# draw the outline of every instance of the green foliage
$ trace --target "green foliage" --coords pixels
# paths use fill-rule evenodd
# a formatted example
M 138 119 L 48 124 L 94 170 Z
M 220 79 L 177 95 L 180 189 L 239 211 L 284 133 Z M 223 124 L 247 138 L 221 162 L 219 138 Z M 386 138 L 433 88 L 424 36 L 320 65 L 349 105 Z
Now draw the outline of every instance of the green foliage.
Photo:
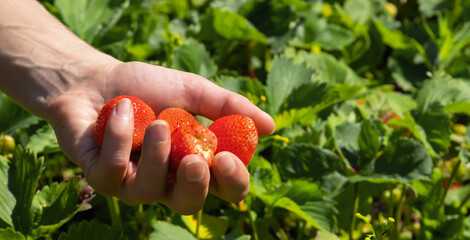
M 254 158 L 247 167 L 250 173 L 250 190 L 243 202 L 231 204 L 210 195 L 200 216 L 179 216 L 160 203 L 132 206 L 121 203 L 110 206 L 102 195 L 92 192 L 79 177 L 84 175 L 60 150 L 52 126 L 31 114 L 0 92 L 0 136 L 7 135 L 15 139 L 15 151 L 0 154 L 0 239 L 339 239 L 365 239 L 368 235 L 381 240 L 386 233 L 389 239 L 470 239 L 470 218 L 467 213 L 470 206 L 468 155 L 470 148 L 470 19 L 470 1 L 419 0 L 399 1 L 376 0 L 312 1 L 290 0 L 193 0 L 81 1 L 43 0 L 43 5 L 72 31 L 88 43 L 122 61 L 143 61 L 200 75 L 225 88 L 244 96 L 273 117 L 277 127 L 272 135 L 260 138 Z M 121 226 L 108 226 L 117 219 Z
M 196 239 L 189 231 L 179 226 L 174 225 L 170 223 L 162 221 L 158 221 L 160 222 L 155 223 L 153 227 L 154 230 L 152 234 L 150 234 L 149 239 L 154 240 L 175 239 L 186 239 L 190 240 L 192 239 Z
M 122 240 L 129 239 L 123 235 L 122 229 L 118 226 L 109 226 L 105 224 L 100 223 L 97 221 L 90 221 L 92 222 L 84 221 L 80 222 L 80 223 L 70 227 L 68 232 L 60 234 L 58 240 L 72 240 L 87 239 L 94 240 L 92 239 L 101 240 L 112 240 L 110 239 Z

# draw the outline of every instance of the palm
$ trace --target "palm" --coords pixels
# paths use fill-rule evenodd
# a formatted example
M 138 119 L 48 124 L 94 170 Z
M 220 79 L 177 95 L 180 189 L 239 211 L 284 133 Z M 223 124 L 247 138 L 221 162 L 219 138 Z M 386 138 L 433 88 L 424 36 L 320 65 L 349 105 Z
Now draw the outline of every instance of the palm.
M 130 158 L 130 151 L 120 150 L 125 148 L 119 147 L 107 152 L 96 144 L 93 133 L 93 129 L 98 112 L 105 103 L 112 98 L 119 95 L 130 95 L 138 97 L 151 106 L 157 114 L 162 110 L 168 107 L 181 107 L 193 113 L 215 119 L 221 116 L 236 113 L 247 115 L 254 119 L 261 136 L 269 134 L 274 127 L 272 120 L 243 97 L 220 88 L 206 80 L 196 75 L 141 63 L 126 63 L 117 65 L 109 70 L 93 76 L 93 79 L 87 79 L 60 96 L 53 105 L 53 114 L 57 120 L 51 122 L 55 130 L 60 145 L 69 158 L 82 168 L 90 184 L 98 191 L 105 194 L 116 195 L 127 202 L 132 203 L 155 201 L 162 201 L 177 211 L 184 213 L 193 211 L 202 206 L 200 202 L 189 204 L 183 200 L 179 200 L 178 194 L 186 194 L 184 188 L 189 187 L 194 191 L 198 188 L 203 205 L 210 179 L 212 192 L 229 201 L 238 201 L 246 195 L 249 183 L 247 179 L 249 175 L 241 163 L 236 162 L 237 170 L 233 176 L 223 176 L 207 177 L 195 186 L 188 186 L 193 183 L 176 183 L 173 189 L 166 189 L 165 183 L 166 169 L 161 167 L 167 164 L 168 152 L 155 150 L 150 160 L 140 160 L 148 166 L 152 166 L 156 170 L 143 177 L 139 177 L 139 167 Z M 150 186 L 142 187 L 147 181 L 137 179 L 152 178 L 151 182 L 161 182 Z M 116 140 L 116 146 L 124 146 L 126 141 L 120 140 Z M 142 189 L 137 192 L 132 192 L 135 188 Z M 157 165 L 154 158 L 161 160 Z M 162 175 L 156 177 L 151 175 Z M 122 156 L 117 156 L 119 152 Z

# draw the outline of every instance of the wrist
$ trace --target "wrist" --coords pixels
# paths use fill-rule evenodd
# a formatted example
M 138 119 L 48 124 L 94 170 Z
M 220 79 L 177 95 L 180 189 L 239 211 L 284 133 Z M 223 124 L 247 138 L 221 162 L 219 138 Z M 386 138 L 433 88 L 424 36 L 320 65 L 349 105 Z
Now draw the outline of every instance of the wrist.
M 2 43 L 0 49 L 0 89 L 25 108 L 34 114 L 47 120 L 50 120 L 50 106 L 58 96 L 87 80 L 98 79 L 104 68 L 98 66 L 109 66 L 119 62 L 111 57 L 96 50 L 74 35 L 52 16 L 36 1 L 20 1 L 13 4 L 7 0 L 0 3 L 0 38 Z

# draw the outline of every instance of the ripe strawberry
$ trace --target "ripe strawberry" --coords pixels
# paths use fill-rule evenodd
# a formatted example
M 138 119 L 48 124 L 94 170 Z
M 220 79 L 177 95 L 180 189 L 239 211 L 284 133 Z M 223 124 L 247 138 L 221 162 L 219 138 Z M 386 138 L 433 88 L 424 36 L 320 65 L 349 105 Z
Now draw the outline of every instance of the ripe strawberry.
M 192 114 L 180 108 L 167 108 L 160 113 L 157 118 L 159 120 L 163 120 L 167 121 L 170 127 L 170 131 L 172 132 L 178 128 L 181 127 L 191 127 L 196 124 L 199 124 Z
M 171 149 L 169 159 L 170 159 L 169 166 L 169 172 L 175 174 L 182 158 L 189 154 L 196 154 L 200 155 L 206 161 L 211 168 L 213 157 L 217 147 L 217 139 L 214 133 L 204 126 L 196 122 L 192 128 L 184 127 L 177 128 L 171 135 Z
M 96 125 L 94 131 L 95 138 L 99 146 L 102 146 L 102 144 L 108 120 L 115 106 L 121 99 L 126 98 L 131 100 L 133 106 L 134 120 L 134 128 L 132 146 L 132 151 L 136 151 L 140 150 L 142 145 L 146 129 L 148 125 L 156 119 L 155 114 L 151 107 L 136 97 L 123 95 L 112 99 L 103 106 L 97 118 Z
M 250 162 L 258 142 L 258 133 L 254 122 L 251 118 L 240 115 L 232 115 L 220 118 L 213 122 L 209 128 L 217 137 L 217 149 L 215 153 L 216 154 L 222 151 L 228 151 L 234 154 L 246 165 Z

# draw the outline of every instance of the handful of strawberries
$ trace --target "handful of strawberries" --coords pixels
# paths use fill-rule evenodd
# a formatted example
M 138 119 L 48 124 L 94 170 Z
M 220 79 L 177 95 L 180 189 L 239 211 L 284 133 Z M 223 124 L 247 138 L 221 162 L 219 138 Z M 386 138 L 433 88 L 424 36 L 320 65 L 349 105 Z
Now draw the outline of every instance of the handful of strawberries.
M 157 119 L 168 121 L 171 133 L 171 149 L 169 159 L 169 173 L 175 173 L 182 158 L 189 154 L 199 154 L 208 164 L 210 168 L 212 164 L 212 160 L 216 154 L 222 151 L 228 151 L 234 154 L 246 165 L 250 162 L 258 142 L 258 133 L 255 125 L 252 119 L 248 117 L 240 115 L 231 115 L 220 118 L 213 122 L 208 128 L 200 124 L 193 115 L 180 108 L 169 108 L 164 110 L 156 117 L 154 111 L 146 103 L 135 97 L 125 95 L 116 97 L 105 104 L 98 115 L 94 133 L 98 146 L 102 145 L 107 122 L 117 102 L 124 98 L 128 98 L 133 103 L 134 121 L 134 129 L 132 147 L 132 151 L 137 151 L 141 149 L 146 129 L 149 124 Z

